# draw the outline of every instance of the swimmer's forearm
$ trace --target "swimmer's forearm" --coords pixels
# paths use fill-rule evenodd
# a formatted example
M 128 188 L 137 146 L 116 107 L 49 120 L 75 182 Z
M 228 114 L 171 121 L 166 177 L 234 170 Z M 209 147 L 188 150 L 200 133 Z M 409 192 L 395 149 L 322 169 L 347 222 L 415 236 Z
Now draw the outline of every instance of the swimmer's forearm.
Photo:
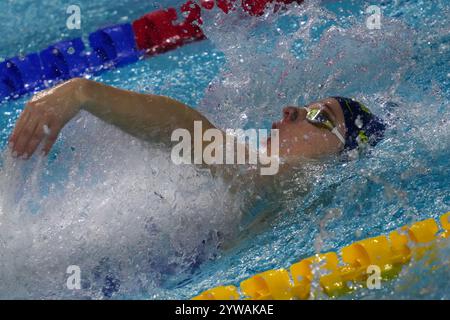
M 194 121 L 202 121 L 203 130 L 209 129 L 214 127 L 204 116 L 197 111 L 180 102 L 168 97 L 149 94 L 143 94 L 120 89 L 85 79 L 80 79 L 82 88 L 81 92 L 81 108 L 105 121 L 118 127 L 124 131 L 132 135 L 145 140 L 157 142 L 170 143 L 172 131 L 179 128 L 188 129 L 193 135 L 194 129 Z

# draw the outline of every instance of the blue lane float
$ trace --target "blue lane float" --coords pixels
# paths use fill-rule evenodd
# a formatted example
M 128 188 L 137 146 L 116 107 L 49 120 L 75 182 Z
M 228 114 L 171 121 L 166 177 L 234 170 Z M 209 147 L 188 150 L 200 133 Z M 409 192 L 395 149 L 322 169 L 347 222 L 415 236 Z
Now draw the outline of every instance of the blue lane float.
M 137 49 L 133 30 L 130 23 L 103 28 L 89 35 L 89 42 L 92 52 L 89 57 L 91 67 L 96 71 L 109 64 L 113 66 L 118 67 L 136 62 L 142 54 Z
M 88 60 L 85 51 L 85 46 L 81 38 L 77 38 L 66 41 L 62 41 L 50 46 L 42 51 L 40 54 L 44 79 L 49 81 L 60 80 L 65 80 L 85 74 L 89 67 Z
M 0 64 L 0 70 L 2 86 L 0 90 L 5 96 L 22 95 L 32 91 L 38 88 L 42 80 L 41 63 L 38 54 L 33 53 L 22 57 L 13 57 Z
M 11 90 L 9 86 L 2 80 L 4 79 L 0 79 L 0 102 L 5 99 L 9 97 L 11 94 Z
M 128 23 L 108 27 L 95 31 L 89 35 L 89 43 L 92 51 L 87 52 L 86 47 L 81 38 L 61 41 L 52 45 L 38 53 L 33 53 L 23 57 L 15 57 L 0 63 L 0 102 L 7 98 L 17 98 L 25 94 L 44 88 L 54 82 L 67 80 L 71 78 L 99 72 L 114 67 L 119 67 L 136 62 L 145 53 L 137 49 L 132 25 Z

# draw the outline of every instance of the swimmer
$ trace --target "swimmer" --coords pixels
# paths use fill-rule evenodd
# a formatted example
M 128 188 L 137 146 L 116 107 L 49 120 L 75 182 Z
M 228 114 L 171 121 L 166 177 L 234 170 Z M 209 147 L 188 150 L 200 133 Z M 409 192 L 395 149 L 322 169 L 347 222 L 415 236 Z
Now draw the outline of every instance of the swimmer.
M 382 138 L 385 126 L 381 120 L 360 103 L 351 99 L 339 97 L 332 97 L 308 104 L 304 107 L 288 106 L 282 109 L 282 119 L 273 123 L 272 128 L 279 130 L 279 156 L 284 166 L 277 174 L 264 176 L 253 170 L 241 170 L 237 165 L 212 165 L 208 166 L 212 175 L 218 177 L 229 183 L 229 192 L 241 198 L 240 210 L 244 213 L 240 229 L 249 231 L 239 235 L 243 237 L 263 229 L 279 210 L 270 205 L 258 206 L 266 209 L 254 216 L 251 210 L 259 200 L 277 199 L 271 203 L 286 203 L 291 199 L 297 199 L 309 192 L 309 185 L 305 179 L 296 179 L 302 176 L 305 170 L 292 170 L 302 167 L 305 163 L 338 155 L 346 150 L 355 150 L 362 144 L 374 145 Z M 9 139 L 9 145 L 13 156 L 28 160 L 42 144 L 41 154 L 47 156 L 63 127 L 82 110 L 84 110 L 131 135 L 148 142 L 172 148 L 174 144 L 171 140 L 172 132 L 177 129 L 187 129 L 194 137 L 194 121 L 201 121 L 203 133 L 208 129 L 215 129 L 214 125 L 200 112 L 170 97 L 127 91 L 82 78 L 75 78 L 48 90 L 36 94 L 27 104 L 19 118 Z M 231 247 L 241 239 L 233 236 L 220 248 L 225 249 Z M 301 181 L 301 188 L 293 188 L 295 192 L 282 192 L 290 185 L 297 185 Z
M 184 128 L 194 135 L 194 121 L 202 121 L 202 132 L 215 127 L 206 117 L 196 110 L 169 97 L 149 94 L 143 94 L 120 89 L 82 78 L 75 78 L 46 91 L 36 94 L 27 104 L 19 118 L 9 139 L 9 144 L 14 156 L 28 159 L 43 141 L 42 154 L 47 155 L 62 129 L 80 110 L 84 110 L 101 119 L 140 139 L 169 146 L 173 144 L 171 134 L 175 129 Z M 339 97 L 332 97 L 312 103 L 305 107 L 286 106 L 282 111 L 282 120 L 273 123 L 272 128 L 279 130 L 279 157 L 293 163 L 300 159 L 318 159 L 336 155 L 345 150 L 353 150 L 363 143 L 374 145 L 382 138 L 385 127 L 382 120 L 373 114 L 362 104 L 351 99 Z

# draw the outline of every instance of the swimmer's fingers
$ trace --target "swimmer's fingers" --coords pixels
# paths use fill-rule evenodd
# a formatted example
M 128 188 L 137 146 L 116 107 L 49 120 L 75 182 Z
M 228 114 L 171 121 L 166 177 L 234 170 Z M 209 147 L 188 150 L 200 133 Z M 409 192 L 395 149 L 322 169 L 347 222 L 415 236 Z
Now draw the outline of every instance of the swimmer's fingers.
M 32 101 L 27 103 L 26 107 L 20 116 L 16 124 L 12 134 L 9 140 L 10 146 L 13 152 L 13 156 L 17 156 L 27 158 L 33 154 L 44 138 L 46 138 L 46 142 L 44 148 L 48 151 L 56 139 L 61 128 L 58 124 L 58 119 L 56 119 L 54 114 L 45 109 L 45 105 L 38 105 Z
M 26 158 L 32 155 L 36 150 L 39 145 L 46 135 L 47 134 L 46 129 L 46 124 L 42 122 L 40 122 L 36 127 L 34 132 L 29 140 L 27 145 L 26 146 L 23 153 Z
M 48 155 L 49 152 L 52 147 L 56 141 L 59 133 L 62 128 L 58 126 L 54 125 L 56 126 L 50 127 L 50 131 L 46 137 L 44 147 L 43 145 L 42 151 L 44 155 Z
M 29 117 L 27 122 L 21 127 L 14 145 L 13 150 L 16 156 L 21 157 L 27 158 L 30 154 L 26 154 L 25 152 L 29 143 L 34 137 L 37 128 L 39 124 L 40 119 L 33 117 Z
M 18 119 L 15 125 L 13 132 L 10 137 L 9 140 L 9 145 L 13 147 L 13 151 L 15 150 L 14 146 L 18 145 L 17 144 L 17 141 L 19 137 L 22 130 L 27 122 L 29 118 L 30 114 L 29 110 L 25 109 L 21 114 Z

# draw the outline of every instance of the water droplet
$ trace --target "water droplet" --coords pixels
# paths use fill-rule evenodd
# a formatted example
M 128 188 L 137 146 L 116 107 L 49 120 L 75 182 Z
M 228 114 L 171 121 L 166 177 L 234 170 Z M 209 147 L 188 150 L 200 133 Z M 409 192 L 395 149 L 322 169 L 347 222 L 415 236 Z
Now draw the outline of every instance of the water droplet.
M 48 136 L 48 134 L 49 136 L 51 132 L 48 126 L 47 125 L 43 125 L 43 128 L 44 134 Z
M 360 116 L 358 115 L 357 119 L 355 120 L 355 124 L 360 130 L 363 126 L 363 122 Z
M 362 228 L 358 228 L 355 232 L 355 236 L 358 238 L 360 238 L 362 235 L 363 230 Z

